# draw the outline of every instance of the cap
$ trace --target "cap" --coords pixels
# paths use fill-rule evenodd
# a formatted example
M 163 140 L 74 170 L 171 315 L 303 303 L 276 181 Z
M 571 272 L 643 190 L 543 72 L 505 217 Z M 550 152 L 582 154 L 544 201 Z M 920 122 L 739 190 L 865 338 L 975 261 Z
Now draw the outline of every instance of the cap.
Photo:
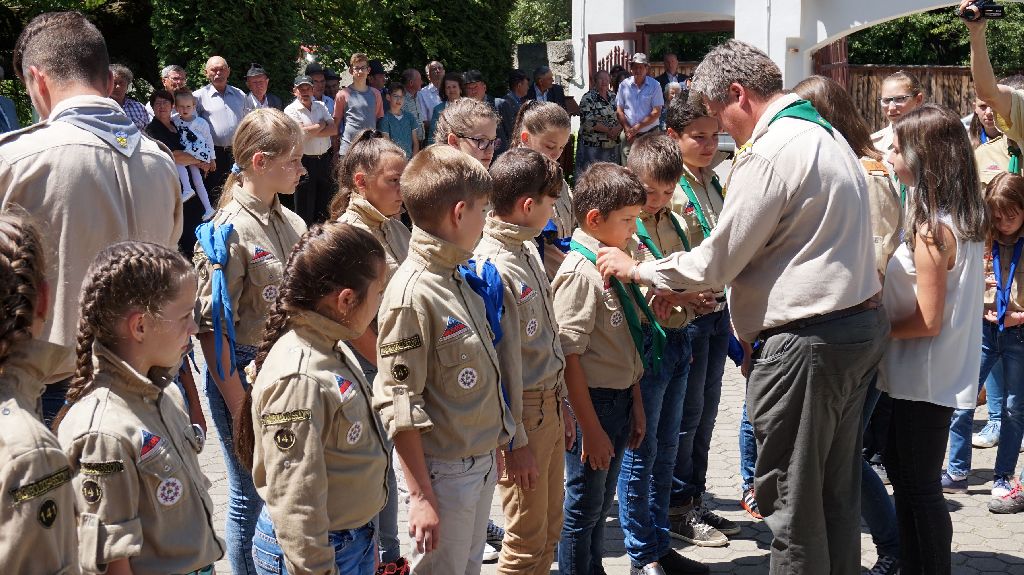
M 385 70 L 380 60 L 373 59 L 369 61 L 369 75 L 386 74 Z
M 304 72 L 305 76 L 311 76 L 315 74 L 325 75 L 324 69 L 321 64 L 314 62 L 307 65 Z
M 637 52 L 632 56 L 631 63 L 636 64 L 648 65 L 649 63 L 647 55 L 641 52 Z
M 257 63 L 252 63 L 249 69 L 246 74 L 246 78 L 257 76 L 267 76 L 266 72 L 262 65 Z
M 485 81 L 482 74 L 479 70 L 472 69 L 468 70 L 464 73 L 464 82 L 467 84 L 481 82 Z
M 301 85 L 306 84 L 313 85 L 312 79 L 307 75 L 300 75 L 295 78 L 293 85 L 293 87 L 298 87 Z
M 330 68 L 326 68 L 324 71 L 324 75 L 326 80 L 333 80 L 340 79 L 340 76 Z

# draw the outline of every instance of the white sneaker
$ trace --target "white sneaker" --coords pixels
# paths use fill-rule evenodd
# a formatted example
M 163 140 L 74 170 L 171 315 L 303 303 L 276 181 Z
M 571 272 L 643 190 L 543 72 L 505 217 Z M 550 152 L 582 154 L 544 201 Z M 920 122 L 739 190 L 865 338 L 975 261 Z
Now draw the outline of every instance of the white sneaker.
M 483 552 L 483 557 L 482 562 L 487 563 L 496 562 L 498 559 L 500 554 L 500 550 L 495 548 L 490 544 L 485 542 Z
M 181 198 L 183 203 L 192 198 L 195 197 L 196 193 L 193 189 L 189 189 L 187 190 L 183 190 L 181 194 Z
M 217 210 L 211 207 L 204 213 L 203 218 L 202 218 L 204 222 L 209 220 L 213 218 L 217 211 Z

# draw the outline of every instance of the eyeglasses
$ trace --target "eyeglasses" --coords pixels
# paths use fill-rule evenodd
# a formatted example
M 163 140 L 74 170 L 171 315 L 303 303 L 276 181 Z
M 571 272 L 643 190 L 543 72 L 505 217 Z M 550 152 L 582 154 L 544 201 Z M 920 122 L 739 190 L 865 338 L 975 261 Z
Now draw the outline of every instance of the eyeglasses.
M 879 98 L 879 102 L 882 107 L 887 107 L 891 104 L 897 107 L 901 107 L 905 105 L 910 99 L 914 97 L 913 95 L 899 95 L 901 96 L 885 97 Z
M 468 136 L 460 133 L 454 133 L 459 138 L 471 141 L 479 151 L 484 151 L 494 147 L 498 139 L 498 138 L 489 139 L 485 138 Z
M 368 70 L 368 66 L 355 66 L 351 69 L 355 72 L 364 72 Z

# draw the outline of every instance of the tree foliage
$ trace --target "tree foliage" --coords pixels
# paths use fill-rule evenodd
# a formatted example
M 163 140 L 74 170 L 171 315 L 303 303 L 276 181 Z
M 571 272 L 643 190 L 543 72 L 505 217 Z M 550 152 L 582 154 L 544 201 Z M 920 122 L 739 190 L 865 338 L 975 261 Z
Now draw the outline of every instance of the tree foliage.
M 699 62 L 714 47 L 732 38 L 733 34 L 729 32 L 699 32 L 695 33 L 689 32 L 681 33 L 663 33 L 651 35 L 649 42 L 649 57 L 654 60 L 662 60 L 665 53 L 675 53 L 679 60 L 685 62 Z
M 510 16 L 510 31 L 512 39 L 516 44 L 534 43 L 569 39 L 571 35 L 572 15 L 572 0 L 516 0 Z

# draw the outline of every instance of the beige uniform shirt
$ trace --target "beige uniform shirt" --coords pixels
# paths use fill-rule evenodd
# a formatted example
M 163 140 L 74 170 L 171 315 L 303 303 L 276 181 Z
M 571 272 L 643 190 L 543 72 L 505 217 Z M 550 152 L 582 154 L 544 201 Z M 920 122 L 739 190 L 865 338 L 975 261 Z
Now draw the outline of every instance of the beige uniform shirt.
M 982 183 L 987 186 L 999 173 L 1008 171 L 1010 157 L 1009 153 L 1008 138 L 1004 136 L 999 136 L 979 146 L 974 152 L 977 169 Z
M 80 560 L 85 573 L 101 572 L 109 562 L 127 557 L 135 575 L 165 575 L 169 573 L 188 573 L 212 564 L 224 555 L 225 545 L 216 535 L 213 520 L 214 507 L 208 492 L 210 483 L 199 467 L 198 454 L 203 447 L 184 409 L 184 401 L 172 378 L 175 370 L 153 370 L 148 377 L 139 373 L 98 342 L 93 347 L 95 378 L 87 394 L 70 408 L 58 429 L 59 441 L 75 469 L 74 486 L 79 514 Z
M 386 481 L 390 448 L 379 420 L 371 405 L 371 392 L 357 360 L 343 342 L 360 334 L 315 312 L 298 312 L 290 316 L 288 329 L 273 346 L 252 388 L 252 415 L 255 434 L 253 481 L 271 516 L 289 574 L 334 574 L 334 547 L 328 542 L 328 531 L 358 528 L 368 523 L 383 507 L 388 496 Z
M 407 257 L 411 232 L 399 219 L 387 217 L 380 212 L 364 197 L 352 192 L 347 210 L 339 216 L 338 221 L 342 223 L 346 223 L 370 232 L 381 244 L 384 248 L 389 281 L 397 270 L 399 266 Z
M 995 116 L 997 128 L 1007 137 L 1019 143 L 1024 141 L 1024 90 L 1013 90 L 1011 93 L 1011 104 L 1009 117 L 1006 118 L 998 114 Z
M 508 392 L 509 405 L 516 426 L 511 448 L 518 449 L 528 444 L 527 432 L 522 419 L 523 392 L 556 390 L 561 396 L 563 391 L 565 361 L 557 332 L 550 283 L 542 267 L 534 237 L 538 236 L 539 230 L 504 222 L 489 216 L 484 229 L 484 234 L 474 253 L 474 259 L 479 267 L 487 259 L 495 264 L 504 285 L 504 311 L 501 321 L 503 336 L 496 348 L 502 381 Z
M 472 253 L 416 227 L 412 231 L 409 254 L 385 290 L 378 320 L 378 374 L 374 382 L 374 404 L 390 437 L 401 431 L 421 430 L 424 455 L 440 459 L 455 459 L 488 453 L 510 440 L 515 427 L 510 411 L 503 400 L 499 376 L 499 360 L 492 344 L 492 335 L 486 319 L 484 302 L 462 278 L 457 268 L 468 260 Z
M 639 381 L 643 373 L 642 359 L 633 341 L 623 310 L 623 305 L 635 305 L 631 302 L 621 302 L 615 291 L 602 277 L 596 266 L 579 253 L 570 251 L 552 283 L 559 336 L 564 354 L 578 354 L 589 388 L 626 389 Z M 596 254 L 603 245 L 580 229 L 576 229 L 571 238 Z
M 656 214 L 650 214 L 645 211 L 641 211 L 640 219 L 655 245 L 664 257 L 674 253 L 687 251 L 682 241 L 671 222 L 669 218 L 675 218 L 686 235 L 691 236 L 687 232 L 687 222 L 675 215 L 669 208 L 665 207 Z M 695 314 L 690 308 L 682 307 L 676 307 L 667 319 L 658 322 L 662 327 L 670 329 L 678 329 L 683 327 L 695 318 Z M 636 256 L 639 261 L 656 261 L 655 255 L 642 241 L 637 244 Z M 653 290 L 645 288 L 645 293 L 649 303 L 653 298 Z M 646 315 L 640 312 L 640 318 L 643 323 L 648 323 Z
M 870 203 L 870 212 L 876 268 L 879 273 L 884 275 L 890 259 L 895 252 L 899 244 L 902 225 L 902 206 L 899 193 L 894 187 L 884 163 L 865 157 L 860 160 L 865 171 Z
M 99 251 L 115 242 L 129 239 L 151 242 L 175 249 L 182 230 L 182 206 L 176 169 L 165 148 L 145 136 L 131 156 L 127 157 L 94 134 L 66 122 L 45 120 L 34 126 L 0 135 L 0 209 L 15 203 L 28 211 L 39 228 L 49 259 L 46 278 L 51 294 L 51 312 L 45 323 L 41 339 L 67 347 L 66 359 L 54 366 L 55 372 L 46 376 L 48 384 L 73 374 L 81 287 L 87 270 Z M 51 117 L 75 106 L 108 108 L 114 113 L 123 113 L 115 101 L 94 96 L 76 96 L 60 102 L 52 111 Z
M 5 573 L 18 574 L 26 573 L 71 574 L 79 573 L 74 491 L 70 464 L 55 436 L 40 421 L 38 411 L 39 399 L 44 389 L 44 375 L 64 358 L 65 348 L 39 339 L 17 343 L 0 372 L 0 471 L 0 565 Z
M 217 226 L 231 224 L 234 228 L 228 239 L 229 259 L 224 271 L 233 306 L 237 344 L 255 346 L 262 342 L 265 323 L 273 303 L 277 297 L 287 259 L 306 228 L 301 218 L 286 208 L 275 198 L 272 206 L 268 207 L 237 185 L 232 191 L 232 201 L 217 213 L 213 220 Z M 193 261 L 198 277 L 198 298 L 200 306 L 199 333 L 213 331 L 212 310 L 213 297 L 212 288 L 213 267 L 197 242 Z
M 1024 278 L 1024 261 L 1019 261 L 1014 275 L 1009 298 L 1008 312 L 1024 311 L 1024 286 L 1022 282 Z M 1003 244 L 997 242 L 1000 249 L 1000 263 L 1001 273 L 1000 277 L 1005 285 L 1013 258 L 1014 244 Z M 988 278 L 994 281 L 994 265 L 991 248 L 988 244 L 985 248 L 985 273 Z M 995 303 L 996 287 L 986 288 L 984 296 L 984 302 L 987 309 L 996 309 Z
M 700 175 L 695 175 L 684 165 L 684 177 L 690 185 L 697 200 L 697 206 L 690 200 L 681 185 L 677 184 L 672 201 L 672 211 L 686 222 L 684 229 L 687 233 L 691 248 L 700 245 L 706 238 L 703 228 L 697 215 L 698 206 L 702 209 L 708 224 L 712 230 L 717 226 L 719 218 L 724 206 L 724 198 L 713 185 L 712 180 L 714 173 L 710 168 L 701 171 Z M 724 301 L 725 291 L 725 286 L 713 286 L 712 290 L 718 299 Z
M 866 301 L 880 290 L 872 238 L 869 195 L 863 167 L 839 132 L 830 133 L 817 124 L 795 118 L 781 118 L 769 126 L 770 118 L 798 98 L 792 93 L 773 100 L 757 123 L 750 141 L 737 157 L 727 185 L 730 195 L 711 237 L 688 253 L 679 253 L 662 260 L 640 264 L 639 273 L 644 283 L 670 288 L 701 289 L 728 284 L 733 323 L 739 338 L 752 343 L 761 331 L 797 320 L 852 307 Z
M 563 238 L 570 237 L 578 224 L 572 208 L 572 192 L 567 183 L 563 181 L 561 193 L 554 205 L 554 214 L 552 219 L 557 229 L 557 238 Z M 543 264 L 549 280 L 553 278 L 566 255 L 552 243 L 544 241 L 544 255 Z

